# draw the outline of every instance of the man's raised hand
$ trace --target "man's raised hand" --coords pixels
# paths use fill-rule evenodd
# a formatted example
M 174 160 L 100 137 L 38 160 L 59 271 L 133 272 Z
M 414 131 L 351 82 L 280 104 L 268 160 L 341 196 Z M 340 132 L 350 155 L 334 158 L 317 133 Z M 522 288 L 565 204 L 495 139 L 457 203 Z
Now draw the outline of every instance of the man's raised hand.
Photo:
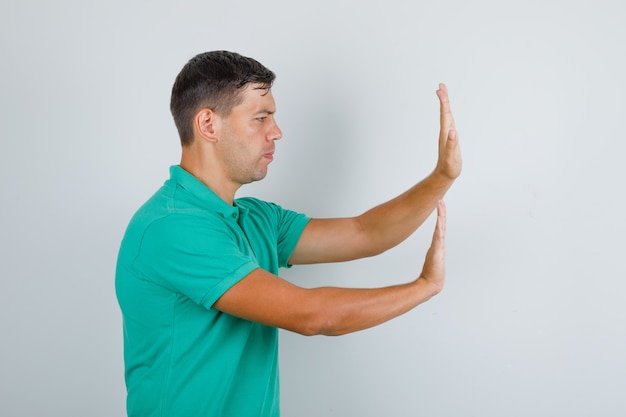
M 462 166 L 462 160 L 460 148 L 458 141 L 458 133 L 455 128 L 454 119 L 451 111 L 447 87 L 445 84 L 441 83 L 436 93 L 440 102 L 440 125 L 438 161 L 434 172 L 450 179 L 455 179 L 460 175 Z

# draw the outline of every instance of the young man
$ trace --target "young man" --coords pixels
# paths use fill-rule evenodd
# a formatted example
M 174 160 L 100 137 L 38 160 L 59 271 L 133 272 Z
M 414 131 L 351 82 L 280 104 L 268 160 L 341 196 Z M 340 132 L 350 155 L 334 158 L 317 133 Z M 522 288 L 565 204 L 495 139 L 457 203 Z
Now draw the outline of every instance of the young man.
M 277 349 L 277 327 L 307 335 L 339 335 L 375 326 L 408 311 L 438 293 L 444 285 L 445 206 L 441 200 L 461 170 L 461 156 L 445 85 L 441 84 L 437 93 L 442 111 L 438 161 L 432 174 L 398 197 L 353 218 L 314 219 L 253 198 L 234 199 L 240 185 L 263 179 L 273 158 L 275 142 L 283 136 L 274 118 L 276 107 L 271 91 L 274 74 L 255 60 L 231 52 L 218 51 L 201 54 L 190 60 L 179 74 L 172 89 L 171 110 L 183 144 L 181 164 L 170 168 L 171 177 L 132 218 L 120 247 L 116 274 L 116 291 L 123 315 L 128 416 L 279 416 L 279 383 Z M 345 261 L 379 254 L 403 241 L 421 225 L 436 206 L 439 216 L 421 275 L 409 283 L 375 289 L 317 288 L 304 290 L 277 277 L 279 267 L 301 264 Z

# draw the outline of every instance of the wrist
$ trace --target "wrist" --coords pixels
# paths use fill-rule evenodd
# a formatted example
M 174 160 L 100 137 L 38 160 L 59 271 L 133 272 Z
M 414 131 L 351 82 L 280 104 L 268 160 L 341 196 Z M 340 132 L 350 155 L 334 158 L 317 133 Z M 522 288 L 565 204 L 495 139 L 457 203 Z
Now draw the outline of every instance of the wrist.
M 438 188 L 447 189 L 451 187 L 455 180 L 455 178 L 445 173 L 445 170 L 437 166 L 436 166 L 432 173 L 428 177 L 429 181 L 433 186 Z
M 440 293 L 443 289 L 444 283 L 442 282 L 434 281 L 425 277 L 424 275 L 420 275 L 417 280 L 414 281 L 414 285 L 419 296 L 422 300 L 421 302 L 427 301 L 429 299 Z

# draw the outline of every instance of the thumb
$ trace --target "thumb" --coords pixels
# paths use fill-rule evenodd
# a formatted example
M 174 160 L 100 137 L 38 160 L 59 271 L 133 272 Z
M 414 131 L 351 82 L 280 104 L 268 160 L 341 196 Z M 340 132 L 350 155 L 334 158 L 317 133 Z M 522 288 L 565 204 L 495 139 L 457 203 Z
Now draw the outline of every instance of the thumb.
M 456 130 L 451 128 L 448 132 L 447 139 L 445 144 L 448 149 L 452 149 L 458 145 L 458 134 Z

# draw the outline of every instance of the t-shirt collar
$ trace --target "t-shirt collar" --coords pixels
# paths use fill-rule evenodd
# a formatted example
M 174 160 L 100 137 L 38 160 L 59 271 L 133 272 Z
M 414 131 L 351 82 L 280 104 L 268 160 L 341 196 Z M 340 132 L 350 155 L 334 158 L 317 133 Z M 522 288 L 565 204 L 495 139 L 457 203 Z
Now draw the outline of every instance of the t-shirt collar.
M 170 178 L 196 197 L 201 200 L 202 204 L 220 214 L 224 217 L 238 219 L 239 215 L 244 216 L 247 214 L 247 208 L 238 206 L 236 200 L 233 205 L 229 205 L 207 186 L 190 173 L 178 165 L 170 166 Z

